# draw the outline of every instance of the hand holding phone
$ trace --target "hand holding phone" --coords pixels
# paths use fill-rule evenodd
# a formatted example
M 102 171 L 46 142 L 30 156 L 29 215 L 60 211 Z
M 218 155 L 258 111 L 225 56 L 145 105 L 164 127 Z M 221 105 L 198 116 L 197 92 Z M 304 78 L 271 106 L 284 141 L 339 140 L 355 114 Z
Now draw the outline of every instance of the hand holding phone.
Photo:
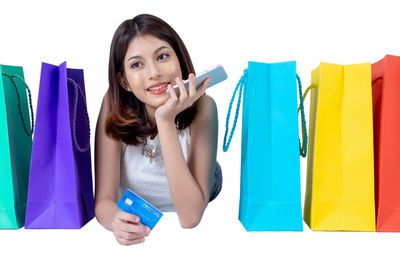
M 196 90 L 198 90 L 207 78 L 211 78 L 210 85 L 209 83 L 208 88 L 221 82 L 227 79 L 227 75 L 222 65 L 217 65 L 203 72 L 196 76 L 195 80 Z M 177 96 L 181 95 L 180 94 L 180 93 L 178 85 L 174 85 L 173 88 L 174 89 Z M 189 80 L 188 80 L 183 81 L 183 82 L 187 91 L 189 91 Z

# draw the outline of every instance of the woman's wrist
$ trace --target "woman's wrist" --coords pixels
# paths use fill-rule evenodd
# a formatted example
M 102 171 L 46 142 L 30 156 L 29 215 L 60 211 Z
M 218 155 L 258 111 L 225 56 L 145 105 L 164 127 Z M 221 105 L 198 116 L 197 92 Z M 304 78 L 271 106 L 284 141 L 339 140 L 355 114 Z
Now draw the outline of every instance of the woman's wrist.
M 161 116 L 155 116 L 157 126 L 158 130 L 160 127 L 170 126 L 168 127 L 173 126 L 175 127 L 175 119 L 169 118 L 165 118 Z
M 116 215 L 117 214 L 119 210 L 116 206 L 115 202 L 109 199 L 105 199 L 98 202 L 95 207 L 95 211 L 96 217 L 99 223 L 108 230 L 113 231 L 113 225 L 112 225 Z

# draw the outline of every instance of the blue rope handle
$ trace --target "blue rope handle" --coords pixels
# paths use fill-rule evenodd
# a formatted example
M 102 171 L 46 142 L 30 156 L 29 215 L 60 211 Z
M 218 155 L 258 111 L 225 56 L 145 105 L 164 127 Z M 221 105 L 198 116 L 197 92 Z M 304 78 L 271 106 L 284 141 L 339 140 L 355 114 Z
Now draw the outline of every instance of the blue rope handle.
M 223 147 L 223 151 L 226 152 L 227 151 L 229 147 L 235 130 L 238 117 L 240 109 L 240 106 L 243 88 L 247 83 L 247 70 L 248 69 L 244 70 L 244 73 L 241 78 L 237 84 L 231 99 L 227 115 L 226 122 L 226 127 L 224 137 Z M 229 130 L 229 122 L 232 106 L 236 95 L 239 88 L 240 88 L 239 93 L 235 116 L 231 132 L 229 136 L 228 142 L 226 142 L 227 137 Z
M 300 139 L 299 142 L 300 150 L 300 154 L 302 157 L 306 157 L 307 151 L 307 145 L 308 139 L 307 134 L 306 121 L 304 111 L 304 105 L 303 100 L 302 87 L 300 77 L 296 74 L 299 90 L 300 106 L 301 112 L 301 116 L 302 132 L 303 142 L 301 143 Z

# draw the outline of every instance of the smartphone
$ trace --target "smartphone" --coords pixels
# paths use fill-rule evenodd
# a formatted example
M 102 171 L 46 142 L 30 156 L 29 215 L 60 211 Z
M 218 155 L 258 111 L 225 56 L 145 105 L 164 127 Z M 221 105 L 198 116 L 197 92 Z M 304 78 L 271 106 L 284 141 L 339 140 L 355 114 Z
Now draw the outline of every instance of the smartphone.
M 206 79 L 210 76 L 211 80 L 210 83 L 207 88 L 208 88 L 221 82 L 227 79 L 227 75 L 222 65 L 221 66 L 220 64 L 215 66 L 204 71 L 196 76 L 195 80 L 196 90 L 198 90 Z M 189 81 L 188 79 L 183 81 L 187 91 L 189 91 Z M 178 85 L 174 85 L 173 87 L 178 97 L 180 93 Z

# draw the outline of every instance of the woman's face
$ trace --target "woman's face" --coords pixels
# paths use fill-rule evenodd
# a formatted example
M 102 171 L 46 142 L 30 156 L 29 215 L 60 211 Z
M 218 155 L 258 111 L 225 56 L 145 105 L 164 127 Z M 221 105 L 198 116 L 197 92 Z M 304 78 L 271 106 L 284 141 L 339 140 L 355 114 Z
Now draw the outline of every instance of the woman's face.
M 175 78 L 182 78 L 179 60 L 172 47 L 166 42 L 152 35 L 146 35 L 139 35 L 130 41 L 124 60 L 124 68 L 126 81 L 130 89 L 140 101 L 144 103 L 148 107 L 156 108 L 163 104 L 169 97 L 166 92 L 168 84 L 176 85 Z

